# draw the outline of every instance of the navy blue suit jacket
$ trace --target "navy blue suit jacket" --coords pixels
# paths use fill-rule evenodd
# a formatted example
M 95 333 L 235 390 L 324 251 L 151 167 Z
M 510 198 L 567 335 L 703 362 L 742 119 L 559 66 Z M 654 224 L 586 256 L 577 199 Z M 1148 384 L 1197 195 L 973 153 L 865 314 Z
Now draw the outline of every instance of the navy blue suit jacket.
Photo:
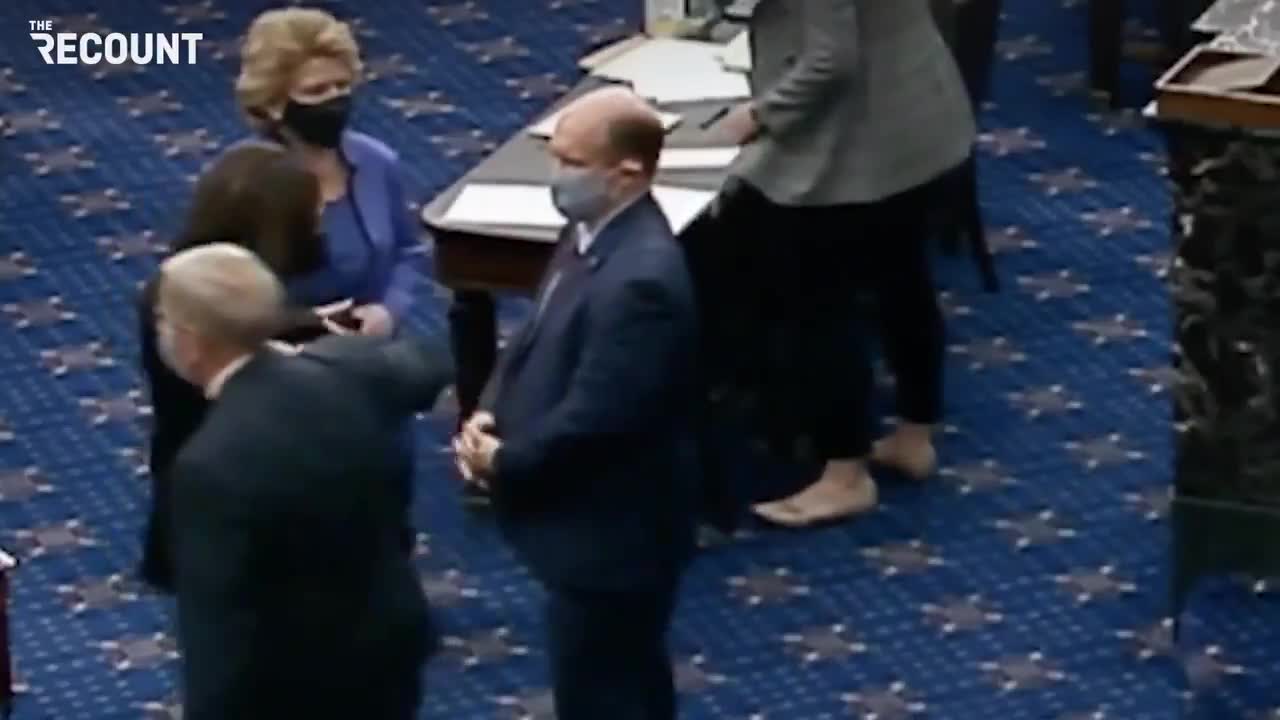
M 561 587 L 609 591 L 670 585 L 692 554 L 698 474 L 693 425 L 697 381 L 696 348 L 698 337 L 694 290 L 682 251 L 658 205 L 646 194 L 602 227 L 585 255 L 579 255 L 575 234 L 565 230 L 538 297 L 541 301 L 553 276 L 561 274 L 541 314 L 536 314 L 509 345 L 481 404 L 494 414 L 502 448 L 497 452 L 491 486 L 493 504 L 503 535 L 540 581 Z

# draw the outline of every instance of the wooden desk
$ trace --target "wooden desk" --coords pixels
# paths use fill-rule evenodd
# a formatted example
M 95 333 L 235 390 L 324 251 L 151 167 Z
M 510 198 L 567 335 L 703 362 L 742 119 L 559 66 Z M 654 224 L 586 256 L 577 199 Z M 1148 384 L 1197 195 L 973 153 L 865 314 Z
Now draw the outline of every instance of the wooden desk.
M 497 358 L 497 328 L 495 292 L 528 293 L 535 291 L 555 244 L 555 230 L 513 226 L 459 226 L 444 219 L 453 202 L 465 186 L 474 183 L 548 183 L 552 164 L 545 151 L 545 141 L 521 129 L 488 157 L 424 207 L 421 219 L 434 235 L 436 278 L 455 293 L 448 317 L 453 350 L 458 368 L 457 394 L 461 416 L 471 413 Z M 661 110 L 680 114 L 683 120 L 668 134 L 667 148 L 717 147 L 725 145 L 707 129 L 732 100 L 664 106 Z M 699 189 L 718 190 L 726 177 L 724 171 L 660 171 L 657 183 Z M 543 117 L 575 97 L 602 85 L 598 79 L 587 78 L 552 107 Z
M 1166 134 L 1173 191 L 1171 290 L 1175 319 L 1174 404 L 1175 442 L 1171 592 L 1174 618 L 1178 618 L 1200 576 L 1213 573 L 1240 572 L 1262 577 L 1280 575 L 1280 456 L 1274 439 L 1280 431 L 1280 388 L 1273 379 L 1280 370 L 1280 306 L 1275 301 L 1280 271 L 1265 259 L 1280 255 L 1280 179 L 1272 169 L 1280 162 L 1280 113 L 1275 98 L 1196 88 L 1194 67 L 1210 60 L 1199 47 L 1178 62 L 1158 84 L 1157 100 L 1150 110 Z

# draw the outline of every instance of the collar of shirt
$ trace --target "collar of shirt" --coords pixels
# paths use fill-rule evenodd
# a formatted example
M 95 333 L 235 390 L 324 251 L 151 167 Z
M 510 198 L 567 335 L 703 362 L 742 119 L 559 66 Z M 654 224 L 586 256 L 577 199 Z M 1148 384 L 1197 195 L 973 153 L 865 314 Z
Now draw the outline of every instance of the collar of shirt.
M 598 235 L 619 215 L 642 197 L 642 193 L 622 203 L 607 214 L 600 220 L 592 224 L 580 222 L 575 226 L 578 254 L 586 255 Z
M 205 388 L 205 397 L 211 400 L 217 398 L 228 380 L 248 363 L 251 358 L 251 355 L 246 354 L 232 360 L 209 381 Z

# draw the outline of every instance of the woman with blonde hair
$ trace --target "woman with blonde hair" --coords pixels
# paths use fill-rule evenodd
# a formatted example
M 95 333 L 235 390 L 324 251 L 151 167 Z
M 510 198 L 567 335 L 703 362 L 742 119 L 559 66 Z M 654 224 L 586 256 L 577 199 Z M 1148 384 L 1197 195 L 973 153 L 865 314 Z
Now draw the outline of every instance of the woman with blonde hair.
M 328 306 L 350 300 L 352 308 L 341 324 L 358 333 L 390 335 L 402 324 L 413 303 L 421 279 L 418 267 L 419 233 L 408 211 L 398 155 L 383 142 L 348 128 L 353 105 L 352 93 L 363 73 L 359 47 L 349 26 L 323 10 L 292 7 L 265 11 L 251 23 L 241 50 L 241 70 L 235 84 L 236 100 L 252 126 L 260 135 L 285 145 L 318 178 L 321 191 L 321 219 L 327 262 L 317 270 L 287 281 L 287 288 L 292 301 L 312 306 Z

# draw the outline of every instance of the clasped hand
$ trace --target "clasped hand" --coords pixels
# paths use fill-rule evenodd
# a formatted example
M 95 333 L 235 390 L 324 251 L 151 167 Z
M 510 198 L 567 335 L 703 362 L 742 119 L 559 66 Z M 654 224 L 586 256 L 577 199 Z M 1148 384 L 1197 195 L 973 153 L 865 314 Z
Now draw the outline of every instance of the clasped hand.
M 461 432 L 453 438 L 453 447 L 457 468 L 465 481 L 483 487 L 487 486 L 487 479 L 492 474 L 495 455 L 501 446 L 501 442 L 494 433 L 496 425 L 493 415 L 488 412 L 480 411 L 472 415 L 464 424 Z

